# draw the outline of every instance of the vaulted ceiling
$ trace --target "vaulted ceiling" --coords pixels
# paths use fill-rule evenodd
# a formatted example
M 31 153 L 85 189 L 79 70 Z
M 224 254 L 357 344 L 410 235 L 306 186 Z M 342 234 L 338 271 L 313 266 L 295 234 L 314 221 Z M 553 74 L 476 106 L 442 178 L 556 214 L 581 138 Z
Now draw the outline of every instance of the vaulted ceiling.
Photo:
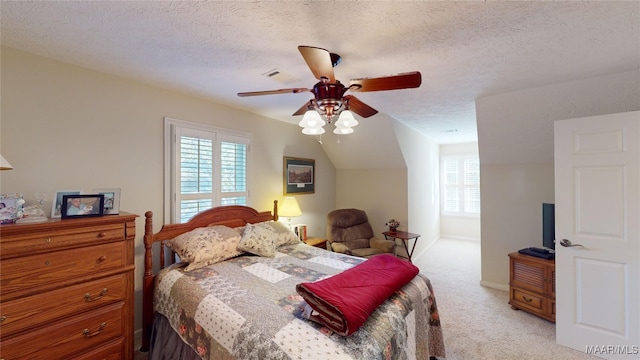
M 423 133 L 438 143 L 457 143 L 477 140 L 474 100 L 483 96 L 636 69 L 640 55 L 640 2 L 587 1 L 457 2 L 434 1 L 412 2 L 314 1 L 234 2 L 150 1 L 77 1 L 71 2 L 4 1 L 0 4 L 2 45 L 104 72 L 190 93 L 224 104 L 295 124 L 301 118 L 290 116 L 313 96 L 309 93 L 240 98 L 238 92 L 297 87 L 311 88 L 316 81 L 297 49 L 298 44 L 321 47 L 342 55 L 342 61 L 334 70 L 337 78 L 346 84 L 353 78 L 375 77 L 413 71 L 422 72 L 422 87 L 415 89 L 357 94 L 358 98 L 387 116 Z M 279 81 L 264 75 L 275 69 L 283 75 Z M 376 122 L 376 116 L 360 121 Z

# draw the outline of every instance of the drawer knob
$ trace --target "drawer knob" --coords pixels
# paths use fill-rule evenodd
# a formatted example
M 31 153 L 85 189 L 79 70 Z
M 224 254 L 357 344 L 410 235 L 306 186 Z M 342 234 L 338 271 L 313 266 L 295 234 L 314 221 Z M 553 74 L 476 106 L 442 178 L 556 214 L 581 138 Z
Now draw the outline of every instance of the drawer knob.
M 45 241 L 45 243 L 51 243 L 52 239 L 51 241 L 51 238 L 47 238 Z
M 102 256 L 99 258 L 98 257 L 98 262 L 103 262 L 108 258 L 104 255 Z
M 105 296 L 108 290 L 107 288 L 103 288 L 99 294 L 97 296 L 93 297 L 88 293 L 85 293 L 84 296 L 85 302 L 91 302 L 99 299 Z
M 531 298 L 529 298 L 525 296 L 522 296 L 523 300 L 528 303 L 532 302 L 534 300 Z
M 102 238 L 106 236 L 106 233 L 105 232 L 101 232 L 97 234 L 98 239 L 99 238 Z
M 106 326 L 106 322 L 104 322 L 100 324 L 99 329 L 94 332 L 91 332 L 89 329 L 85 328 L 82 332 L 83 336 L 87 338 L 90 338 L 95 336 L 99 334 L 104 330 Z
M 6 316 L 0 316 L 0 325 L 5 319 L 6 321 Z

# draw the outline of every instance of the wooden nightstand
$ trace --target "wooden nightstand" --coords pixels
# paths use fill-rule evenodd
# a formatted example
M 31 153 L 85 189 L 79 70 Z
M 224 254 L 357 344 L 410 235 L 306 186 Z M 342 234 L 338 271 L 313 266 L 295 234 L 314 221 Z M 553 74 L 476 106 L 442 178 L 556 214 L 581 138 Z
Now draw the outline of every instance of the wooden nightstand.
M 509 254 L 510 264 L 509 303 L 513 309 L 518 309 L 526 311 L 554 323 L 556 315 L 555 310 L 556 306 L 555 301 L 555 259 L 548 260 L 521 254 L 516 252 Z
M 307 244 L 316 247 L 321 248 L 326 250 L 327 249 L 326 246 L 327 239 L 321 238 L 317 238 L 311 237 L 305 240 L 306 245 Z

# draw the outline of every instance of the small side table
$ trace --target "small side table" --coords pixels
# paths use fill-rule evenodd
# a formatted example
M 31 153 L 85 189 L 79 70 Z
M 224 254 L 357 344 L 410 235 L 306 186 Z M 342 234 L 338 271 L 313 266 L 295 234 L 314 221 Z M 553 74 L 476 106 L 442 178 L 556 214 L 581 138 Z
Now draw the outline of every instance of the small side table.
M 387 231 L 382 233 L 387 240 L 392 240 L 401 239 L 404 247 L 407 253 L 409 262 L 412 262 L 411 258 L 416 245 L 418 239 L 421 235 L 398 230 L 394 232 Z M 413 245 L 409 251 L 408 245 L 410 244 L 410 240 L 414 240 Z
M 327 239 L 322 238 L 318 238 L 310 237 L 305 240 L 305 243 L 308 245 L 324 249 L 326 250 L 326 245 Z

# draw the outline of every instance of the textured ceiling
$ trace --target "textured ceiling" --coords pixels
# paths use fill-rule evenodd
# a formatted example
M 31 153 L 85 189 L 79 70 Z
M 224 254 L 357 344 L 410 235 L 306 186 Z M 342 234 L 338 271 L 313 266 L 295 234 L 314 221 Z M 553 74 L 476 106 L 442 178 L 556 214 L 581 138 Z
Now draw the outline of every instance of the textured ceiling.
M 424 83 L 417 89 L 358 94 L 358 98 L 383 113 L 425 134 L 439 143 L 454 143 L 477 140 L 474 99 L 483 96 L 636 69 L 640 62 L 640 2 L 574 2 L 365 2 L 357 1 L 327 2 L 315 1 L 293 2 L 185 2 L 151 1 L 32 2 L 2 1 L 0 5 L 2 45 L 109 73 L 191 93 L 225 104 L 288 122 L 298 122 L 290 115 L 312 97 L 308 93 L 239 98 L 237 92 L 297 87 L 311 88 L 316 81 L 296 48 L 299 44 L 325 48 L 342 56 L 342 63 L 335 68 L 336 78 L 347 84 L 351 78 L 384 76 L 411 71 L 421 71 Z M 294 79 L 285 85 L 260 75 L 276 68 Z

